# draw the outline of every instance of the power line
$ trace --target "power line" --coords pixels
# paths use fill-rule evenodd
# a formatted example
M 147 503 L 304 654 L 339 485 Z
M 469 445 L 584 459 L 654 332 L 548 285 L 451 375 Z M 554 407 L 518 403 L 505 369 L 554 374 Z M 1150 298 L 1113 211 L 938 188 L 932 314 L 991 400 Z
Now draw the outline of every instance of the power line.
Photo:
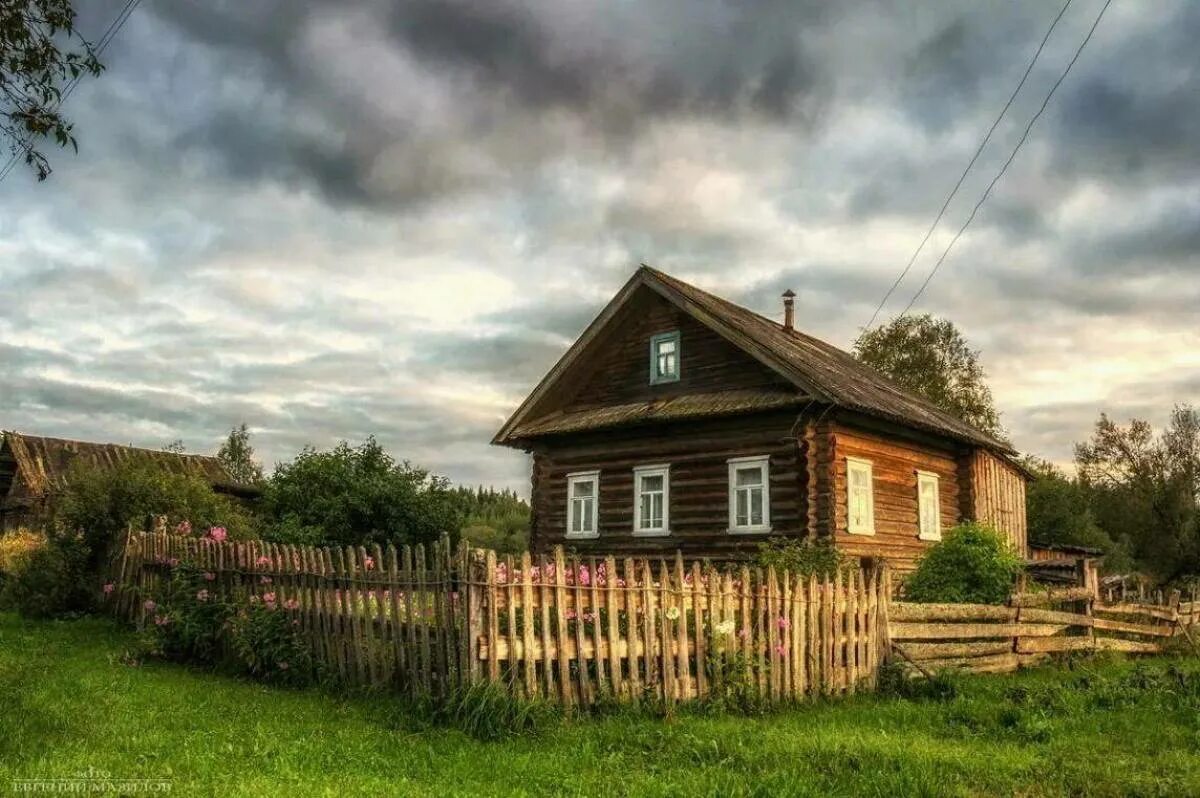
M 94 52 L 97 56 L 102 54 L 142 0 L 127 0 L 125 5 L 109 25 L 95 47 Z M 28 152 L 33 137 L 29 135 L 0 170 L 0 182 L 13 170 L 19 160 L 22 151 Z M 69 97 L 81 80 L 84 73 L 80 72 L 71 79 L 54 105 L 54 110 L 58 110 Z
M 1026 68 L 1021 78 L 998 115 L 993 122 L 938 212 L 918 246 L 899 275 L 883 297 L 864 330 L 870 329 L 888 300 L 908 273 L 939 223 L 962 184 L 1025 83 L 1051 35 L 1073 0 L 1066 0 L 1047 30 Z
M 918 290 L 900 315 L 906 315 L 922 294 L 962 234 L 972 222 L 980 208 L 988 198 L 993 188 L 1003 176 L 1028 137 L 1030 131 L 1047 107 L 1050 100 L 1069 73 L 1093 35 L 1112 0 L 1106 0 L 1091 27 L 1062 73 L 1047 94 L 1039 109 L 1026 126 L 1022 135 L 1006 161 L 989 184 L 966 220 L 954 236 Z

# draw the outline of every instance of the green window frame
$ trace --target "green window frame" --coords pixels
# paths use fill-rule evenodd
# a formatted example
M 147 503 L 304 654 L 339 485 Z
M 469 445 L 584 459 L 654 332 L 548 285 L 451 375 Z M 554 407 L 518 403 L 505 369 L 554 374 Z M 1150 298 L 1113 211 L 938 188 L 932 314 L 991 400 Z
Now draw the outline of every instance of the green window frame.
M 676 382 L 680 379 L 681 367 L 681 356 L 680 335 L 679 330 L 652 336 L 650 342 L 649 376 L 651 385 Z

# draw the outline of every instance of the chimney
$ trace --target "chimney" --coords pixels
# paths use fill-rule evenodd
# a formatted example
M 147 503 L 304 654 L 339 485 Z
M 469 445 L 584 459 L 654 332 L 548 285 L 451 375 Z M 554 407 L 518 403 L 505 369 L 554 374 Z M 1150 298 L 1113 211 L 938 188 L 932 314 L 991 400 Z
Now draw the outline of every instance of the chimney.
M 794 331 L 794 302 L 795 292 L 789 289 L 782 294 L 784 307 L 784 314 L 783 329 L 787 331 Z

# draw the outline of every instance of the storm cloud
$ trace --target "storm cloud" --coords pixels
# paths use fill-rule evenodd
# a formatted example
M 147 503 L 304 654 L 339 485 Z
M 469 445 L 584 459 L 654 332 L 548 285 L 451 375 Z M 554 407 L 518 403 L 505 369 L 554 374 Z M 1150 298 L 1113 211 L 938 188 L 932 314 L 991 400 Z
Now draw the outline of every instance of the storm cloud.
M 81 153 L 53 152 L 54 176 L 41 185 L 20 169 L 0 184 L 0 428 L 155 446 L 180 438 L 193 451 L 212 451 L 229 427 L 245 421 L 267 462 L 289 457 L 301 447 L 375 435 L 395 453 L 464 481 L 526 487 L 525 456 L 486 445 L 493 432 L 641 261 L 653 264 L 776 318 L 782 289 L 796 290 L 798 324 L 847 349 L 905 263 L 1028 62 L 1057 9 L 1040 2 L 827 3 L 816 0 L 669 0 L 652 4 L 546 0 L 186 1 L 143 3 L 106 54 L 106 74 L 80 86 L 69 102 Z M 1016 446 L 1063 462 L 1100 412 L 1163 419 L 1173 402 L 1200 401 L 1200 107 L 1198 103 L 1200 7 L 1176 0 L 1146 7 L 1114 3 L 1014 164 L 914 308 L 951 317 L 980 350 Z M 1098 13 L 1103 0 L 1077 0 L 1063 17 L 1022 91 L 882 318 L 901 311 L 1016 141 Z M 123 4 L 110 0 L 81 7 L 82 28 L 98 36 Z

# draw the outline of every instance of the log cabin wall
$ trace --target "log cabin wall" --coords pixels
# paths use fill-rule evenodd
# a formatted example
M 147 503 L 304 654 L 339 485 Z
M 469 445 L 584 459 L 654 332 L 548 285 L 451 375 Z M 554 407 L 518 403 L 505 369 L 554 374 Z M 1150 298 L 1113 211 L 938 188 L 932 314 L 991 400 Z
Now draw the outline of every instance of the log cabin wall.
M 655 554 L 682 550 L 687 557 L 738 558 L 753 552 L 759 543 L 777 535 L 804 535 L 807 514 L 805 472 L 800 466 L 800 444 L 795 434 L 796 413 L 792 411 L 558 436 L 540 440 L 533 453 L 531 549 L 540 552 L 560 543 L 584 553 Z M 732 534 L 728 532 L 728 458 L 769 454 L 769 502 L 772 534 Z M 670 463 L 669 517 L 670 535 L 659 537 L 634 536 L 634 466 Z M 567 474 L 599 469 L 598 539 L 566 539 L 567 507 Z
M 931 472 L 938 475 L 941 527 L 944 533 L 960 519 L 958 466 L 955 452 L 951 449 L 900 437 L 887 436 L 839 422 L 832 429 L 834 538 L 837 546 L 844 554 L 854 557 L 883 557 L 898 572 L 905 573 L 914 569 L 918 558 L 934 542 L 919 539 L 917 471 Z M 870 461 L 872 467 L 874 512 L 874 535 L 850 534 L 848 528 L 847 457 L 859 458 Z
M 1025 478 L 1016 468 L 999 457 L 983 449 L 976 449 L 965 461 L 970 478 L 971 489 L 969 517 L 992 526 L 1003 533 L 1021 556 L 1027 557 L 1029 553 L 1027 534 L 1026 495 Z
M 637 299 L 638 308 L 622 326 L 622 334 L 604 345 L 592 362 L 594 370 L 579 383 L 579 389 L 566 403 L 566 409 L 571 410 L 731 389 L 775 388 L 794 391 L 793 387 L 774 372 L 662 298 L 648 291 Z M 674 331 L 680 332 L 680 375 L 677 381 L 655 384 L 649 383 L 650 343 L 653 336 Z

